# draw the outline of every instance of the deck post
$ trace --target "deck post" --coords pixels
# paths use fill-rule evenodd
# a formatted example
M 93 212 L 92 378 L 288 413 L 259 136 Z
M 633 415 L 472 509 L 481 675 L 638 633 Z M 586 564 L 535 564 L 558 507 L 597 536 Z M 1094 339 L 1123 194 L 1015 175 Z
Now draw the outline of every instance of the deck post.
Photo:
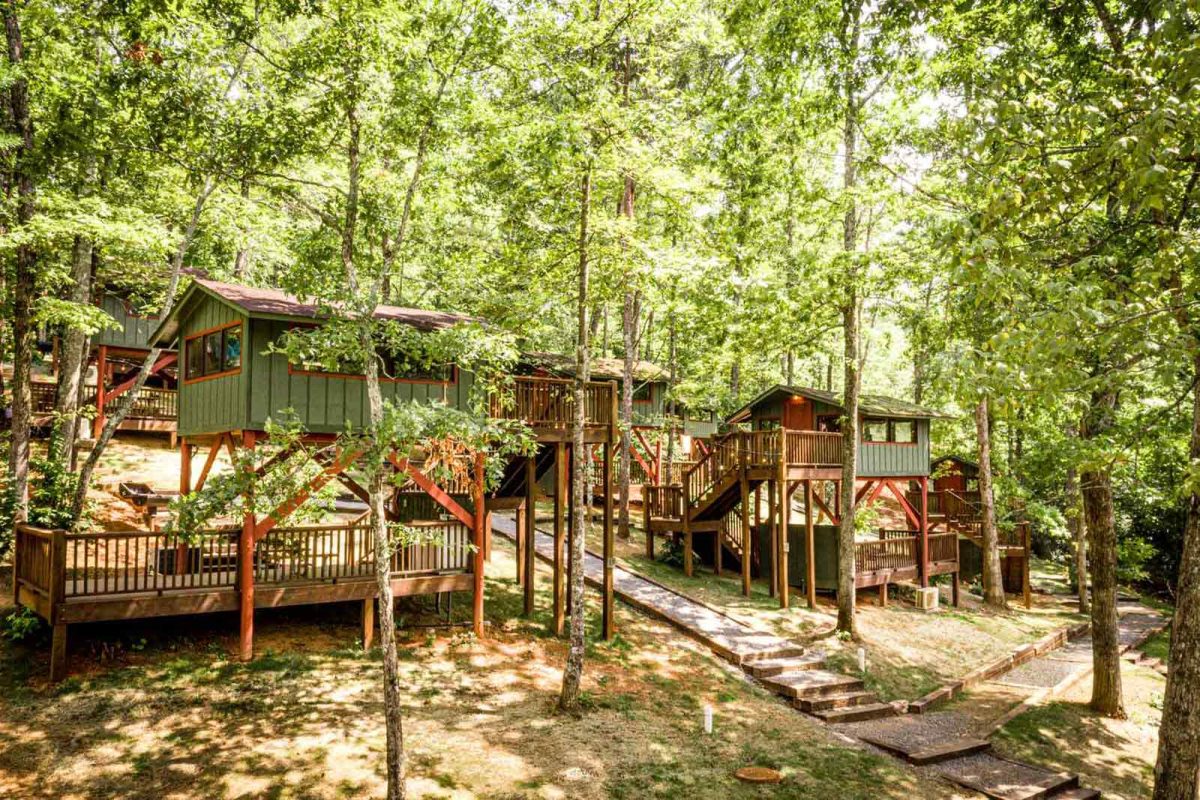
M 255 547 L 254 539 L 256 523 L 251 496 L 247 498 L 247 510 L 244 516 L 238 551 L 238 581 L 240 605 L 240 623 L 239 656 L 244 662 L 253 659 L 254 608 L 255 597 L 253 560 Z M 242 447 L 253 450 L 256 443 L 255 431 L 242 431 Z
M 1021 528 L 1023 536 L 1023 551 L 1024 553 L 1022 575 L 1023 593 L 1024 604 L 1027 609 L 1031 608 L 1032 604 L 1030 575 L 1031 563 L 1031 542 L 1030 527 L 1028 523 L 1021 523 Z
M 362 639 L 364 651 L 370 651 L 373 645 L 373 640 L 375 625 L 375 597 L 367 597 L 362 602 Z
M 791 498 L 788 490 L 787 469 L 784 452 L 785 448 L 781 447 L 778 465 L 778 485 L 780 526 L 779 545 L 779 594 L 780 608 L 785 609 L 789 608 L 788 562 L 790 549 L 790 512 Z
M 474 477 L 475 509 L 474 507 L 473 600 L 472 615 L 474 632 L 477 639 L 482 639 L 484 635 L 484 588 L 486 545 L 486 522 L 484 468 L 484 453 L 475 454 Z
M 712 531 L 714 536 L 713 541 L 714 574 L 721 577 L 723 568 L 722 559 L 722 539 L 724 532 L 723 528 Z
M 920 480 L 921 494 L 920 522 L 919 533 L 920 540 L 919 551 L 919 564 L 920 584 L 922 588 L 928 587 L 930 570 L 928 540 L 928 477 L 922 476 Z
M 565 622 L 564 571 L 564 556 L 565 534 L 564 517 L 566 495 L 568 491 L 565 453 L 566 447 L 564 442 L 556 442 L 555 447 L 555 481 L 553 533 L 554 540 L 553 551 L 553 626 L 556 636 L 562 636 Z
M 807 478 L 804 482 L 805 493 L 806 559 L 806 586 L 807 602 L 810 609 L 816 607 L 815 533 L 814 525 L 813 504 L 814 490 L 812 480 Z
M 515 547 L 516 574 L 515 576 L 517 585 L 522 586 L 524 582 L 524 568 L 525 564 L 524 555 L 524 534 L 525 530 L 524 515 L 524 508 L 522 504 L 516 508 L 514 513 L 515 527 L 514 535 Z
M 776 508 L 776 483 L 773 479 L 767 482 L 768 489 L 767 508 L 767 521 L 769 533 L 769 597 L 775 597 L 778 583 L 777 575 L 778 571 L 777 561 L 778 557 L 778 516 Z
M 683 559 L 684 565 L 684 572 L 686 576 L 692 576 L 693 568 L 692 543 L 692 534 L 690 524 L 690 496 L 689 483 L 685 476 L 682 482 L 681 492 L 682 520 L 684 547 Z
M 190 494 L 193 488 L 192 477 L 192 464 L 195 448 L 186 438 L 181 438 L 180 445 L 181 460 L 180 467 L 180 483 L 179 490 L 181 497 Z M 175 561 L 175 568 L 176 574 L 182 574 L 186 571 L 187 557 L 187 546 L 181 538 L 176 548 Z M 146 520 L 148 528 L 150 521 L 148 516 Z
M 66 564 L 66 530 L 53 530 L 50 546 L 50 569 L 48 590 L 52 631 L 50 670 L 50 682 L 58 682 L 66 676 L 67 635 L 68 625 L 61 622 L 62 606 L 65 600 Z M 15 582 L 15 564 L 14 560 L 14 584 Z
M 879 585 L 879 600 L 881 608 L 887 608 L 888 604 L 888 584 L 886 581 Z
M 527 457 L 525 468 L 526 478 L 525 559 L 524 612 L 525 616 L 532 616 L 535 605 L 536 547 L 536 456 Z
M 744 463 L 740 476 L 740 517 L 742 529 L 742 562 L 741 567 L 743 595 L 747 597 L 751 596 L 751 574 L 752 540 L 749 511 L 750 495 L 748 479 Z
M 97 375 L 96 398 L 96 416 L 93 421 L 93 439 L 99 439 L 105 424 L 104 408 L 105 404 L 105 385 L 107 366 L 107 345 L 99 345 L 97 351 Z
M 611 488 L 612 470 L 612 450 L 606 447 L 603 465 L 603 484 L 610 489 L 605 494 L 603 510 L 603 603 L 602 624 L 603 638 L 607 641 L 611 640 L 615 632 L 614 599 L 614 578 L 613 574 L 615 554 L 613 500 Z
M 648 500 L 649 491 L 644 487 L 642 500 L 643 520 L 644 533 L 646 538 L 645 543 L 645 551 L 647 559 L 654 560 L 654 544 L 653 533 L 651 529 L 651 509 Z
M 567 449 L 566 459 L 567 463 L 567 519 L 566 524 L 567 546 L 567 554 L 565 558 L 565 583 L 567 587 L 571 586 L 573 572 L 571 559 L 569 555 L 573 550 L 575 533 L 575 508 L 573 484 L 574 478 L 574 464 L 573 460 L 576 456 L 573 445 Z M 569 589 L 565 592 L 565 608 L 567 617 L 571 614 L 573 606 L 572 593 Z

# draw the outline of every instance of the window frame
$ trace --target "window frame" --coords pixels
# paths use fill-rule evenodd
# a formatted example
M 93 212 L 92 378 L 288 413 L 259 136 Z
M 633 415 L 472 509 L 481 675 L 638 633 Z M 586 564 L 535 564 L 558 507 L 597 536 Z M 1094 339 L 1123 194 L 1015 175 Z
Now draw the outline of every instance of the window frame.
M 187 385 L 213 379 L 241 374 L 245 353 L 245 328 L 241 319 L 199 331 L 184 338 L 183 347 L 183 375 L 182 384 Z M 237 367 L 226 368 L 226 332 L 235 328 L 239 330 L 240 348 Z M 217 334 L 219 363 L 217 370 L 211 372 L 207 371 L 207 339 Z M 201 375 L 196 375 L 192 372 L 191 355 L 193 347 L 199 347 Z
M 650 405 L 654 404 L 654 383 L 650 381 L 646 381 L 639 384 L 635 383 L 632 400 L 633 404 Z M 646 397 L 638 398 L 638 390 L 645 386 Z
M 913 447 L 919 445 L 919 435 L 918 420 L 914 418 L 902 418 L 864 417 L 860 426 L 859 437 L 861 443 L 867 445 L 889 445 Z M 867 439 L 865 435 L 869 423 L 877 424 L 881 422 L 886 426 L 885 439 L 879 440 Z M 896 422 L 906 422 L 912 424 L 912 440 L 898 441 L 896 437 Z

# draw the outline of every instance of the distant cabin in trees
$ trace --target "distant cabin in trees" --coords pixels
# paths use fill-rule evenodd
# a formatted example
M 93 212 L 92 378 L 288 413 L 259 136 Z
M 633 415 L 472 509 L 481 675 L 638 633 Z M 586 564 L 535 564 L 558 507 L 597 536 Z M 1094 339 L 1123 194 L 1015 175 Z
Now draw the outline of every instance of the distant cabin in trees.
M 196 278 L 161 325 L 148 336 L 148 345 L 179 347 L 180 493 L 202 489 L 220 451 L 252 450 L 265 440 L 266 420 L 294 410 L 325 468 L 306 486 L 266 515 L 247 514 L 238 528 L 218 527 L 190 540 L 156 531 L 66 532 L 18 526 L 14 578 L 17 600 L 53 624 L 51 675 L 60 678 L 65 671 L 67 626 L 81 622 L 239 610 L 242 657 L 252 656 L 255 608 L 351 601 L 362 602 L 364 644 L 372 640 L 376 590 L 373 542 L 365 520 L 341 518 L 321 526 L 294 526 L 287 517 L 314 492 L 334 480 L 361 500 L 368 496 L 355 465 L 358 455 L 329 448 L 344 428 L 367 426 L 366 384 L 361 373 L 296 362 L 269 349 L 288 328 L 322 325 L 320 308 L 282 292 Z M 529 614 L 534 610 L 537 561 L 533 542 L 535 501 L 546 497 L 553 502 L 553 620 L 561 632 L 565 618 L 567 504 L 570 498 L 574 388 L 571 380 L 540 376 L 514 375 L 511 395 L 490 397 L 490 416 L 526 422 L 537 442 L 534 455 L 509 457 L 497 485 L 486 491 L 482 457 L 442 483 L 423 471 L 425 464 L 392 454 L 389 459 L 402 485 L 390 492 L 385 509 L 388 520 L 431 532 L 430 541 L 407 545 L 393 553 L 391 579 L 395 596 L 470 592 L 475 632 L 483 636 L 483 565 L 491 547 L 489 513 L 510 510 L 516 514 L 517 574 Z M 439 402 L 466 410 L 474 376 L 452 364 L 424 370 L 407 369 L 403 353 L 384 353 L 384 397 L 396 401 Z M 591 381 L 585 385 L 585 458 L 596 458 L 601 476 L 611 476 L 613 444 L 617 439 L 617 389 L 612 381 Z M 376 317 L 431 332 L 464 322 L 466 315 L 380 305 Z M 601 505 L 605 573 L 601 629 L 606 639 L 614 636 L 612 500 Z M 259 467 L 263 480 L 270 481 L 270 470 L 291 468 L 279 456 Z M 207 450 L 200 467 L 195 457 Z
M 97 412 L 91 426 L 93 436 L 98 436 L 105 423 L 105 410 L 131 388 L 139 369 L 151 350 L 150 336 L 159 323 L 158 312 L 139 307 L 132 298 L 115 290 L 100 290 L 95 304 L 113 320 L 113 324 L 90 337 L 86 364 L 89 372 L 83 386 L 80 405 L 94 404 Z M 174 442 L 177 415 L 176 398 L 178 376 L 175 352 L 168 348 L 161 354 L 119 430 L 158 431 L 170 434 Z M 56 386 L 64 338 L 54 332 L 47 343 L 52 355 L 52 375 L 33 383 L 35 421 L 47 424 L 56 405 Z

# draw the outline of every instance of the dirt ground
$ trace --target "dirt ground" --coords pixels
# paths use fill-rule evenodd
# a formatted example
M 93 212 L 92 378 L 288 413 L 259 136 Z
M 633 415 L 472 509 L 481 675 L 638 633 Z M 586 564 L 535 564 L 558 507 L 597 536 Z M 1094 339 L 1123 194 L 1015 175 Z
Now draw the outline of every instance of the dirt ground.
M 612 644 L 590 641 L 585 672 L 585 712 L 579 719 L 553 713 L 566 646 L 547 634 L 548 586 L 540 586 L 539 611 L 531 620 L 522 619 L 510 548 L 498 543 L 488 570 L 489 638 L 479 643 L 462 628 L 417 628 L 438 615 L 403 606 L 402 659 L 410 796 L 450 798 L 753 798 L 767 791 L 737 782 L 731 774 L 742 765 L 757 764 L 782 769 L 785 782 L 768 790 L 772 798 L 960 797 L 951 787 L 853 745 L 775 700 L 674 630 L 618 606 L 619 637 Z M 383 736 L 378 653 L 361 653 L 356 605 L 259 612 L 255 661 L 243 665 L 230 659 L 237 632 L 233 615 L 72 627 L 68 680 L 55 688 L 46 684 L 46 642 L 30 647 L 0 641 L 0 798 L 321 798 L 381 796 Z M 702 734 L 702 708 L 714 707 L 715 732 Z M 2 585 L 0 615 L 10 612 L 11 586 Z M 452 610 L 460 622 L 470 611 L 462 597 Z
M 857 675 L 857 648 L 864 648 L 868 670 L 862 676 L 870 689 L 887 700 L 913 700 L 1057 628 L 1083 621 L 1064 597 L 1035 592 L 1033 606 L 1028 610 L 1013 596 L 1008 612 L 997 613 L 983 608 L 979 598 L 963 590 L 959 609 L 951 605 L 948 577 L 943 578 L 940 610 L 930 613 L 915 609 L 910 593 L 893 586 L 888 608 L 881 608 L 876 590 L 861 591 L 857 601 L 860 642 L 843 641 L 833 635 L 836 619 L 835 597 L 821 594 L 815 609 L 808 609 L 803 593 L 792 591 L 789 610 L 780 610 L 778 598 L 770 597 L 766 580 L 754 580 L 750 597 L 743 597 L 740 574 L 727 570 L 718 578 L 708 566 L 699 565 L 690 579 L 679 568 L 645 557 L 645 535 L 635 527 L 628 541 L 617 538 L 617 559 L 629 568 L 718 609 L 754 627 L 794 639 L 826 652 L 831 667 Z M 602 545 L 597 537 L 588 546 L 597 551 Z M 663 542 L 659 538 L 655 554 L 662 556 Z

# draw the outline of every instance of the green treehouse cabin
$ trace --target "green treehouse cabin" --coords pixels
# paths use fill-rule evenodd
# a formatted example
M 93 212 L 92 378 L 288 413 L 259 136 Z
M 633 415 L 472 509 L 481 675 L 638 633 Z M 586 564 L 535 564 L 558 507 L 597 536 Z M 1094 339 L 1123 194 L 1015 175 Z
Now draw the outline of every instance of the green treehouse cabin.
M 376 594 L 374 540 L 365 516 L 318 526 L 295 526 L 287 518 L 313 493 L 335 480 L 360 500 L 369 496 L 354 465 L 359 454 L 333 450 L 336 433 L 368 422 L 364 376 L 295 363 L 269 348 L 289 327 L 321 325 L 319 308 L 283 292 L 196 278 L 164 321 L 145 338 L 147 347 L 179 346 L 180 493 L 202 489 L 220 451 L 255 447 L 265 439 L 266 420 L 294 410 L 326 467 L 311 482 L 266 515 L 247 514 L 237 526 L 212 529 L 188 540 L 156 530 L 73 532 L 18 526 L 14 574 L 16 599 L 52 624 L 51 674 L 55 679 L 66 673 L 67 626 L 81 622 L 230 611 L 240 615 L 240 656 L 253 657 L 254 612 L 257 608 L 353 601 L 362 604 L 363 643 L 372 643 Z M 533 510 L 539 499 L 552 502 L 553 619 L 561 633 L 565 618 L 567 515 L 575 386 L 573 380 L 537 375 L 515 375 L 510 393 L 490 400 L 492 416 L 525 422 L 537 440 L 535 454 L 509 458 L 498 485 L 486 490 L 482 454 L 442 485 L 423 471 L 424 464 L 394 455 L 389 459 L 402 484 L 386 502 L 387 519 L 431 530 L 429 541 L 397 548 L 391 559 L 391 584 L 395 596 L 470 592 L 475 633 L 483 636 L 483 570 L 491 551 L 492 512 L 515 513 L 515 524 L 498 520 L 494 528 L 515 541 L 526 610 L 533 613 L 537 560 Z M 471 373 L 452 367 L 421 373 L 399 369 L 406 359 L 385 355 L 384 397 L 397 401 L 438 402 L 465 409 L 472 385 Z M 585 383 L 585 449 L 577 456 L 599 462 L 605 481 L 612 474 L 612 444 L 617 441 L 617 390 L 613 381 Z M 603 501 L 602 633 L 614 635 L 612 502 Z M 377 317 L 430 332 L 462 323 L 464 315 L 380 305 Z M 287 459 L 270 459 L 259 468 L 264 478 Z M 201 468 L 194 470 L 198 454 L 207 449 Z

